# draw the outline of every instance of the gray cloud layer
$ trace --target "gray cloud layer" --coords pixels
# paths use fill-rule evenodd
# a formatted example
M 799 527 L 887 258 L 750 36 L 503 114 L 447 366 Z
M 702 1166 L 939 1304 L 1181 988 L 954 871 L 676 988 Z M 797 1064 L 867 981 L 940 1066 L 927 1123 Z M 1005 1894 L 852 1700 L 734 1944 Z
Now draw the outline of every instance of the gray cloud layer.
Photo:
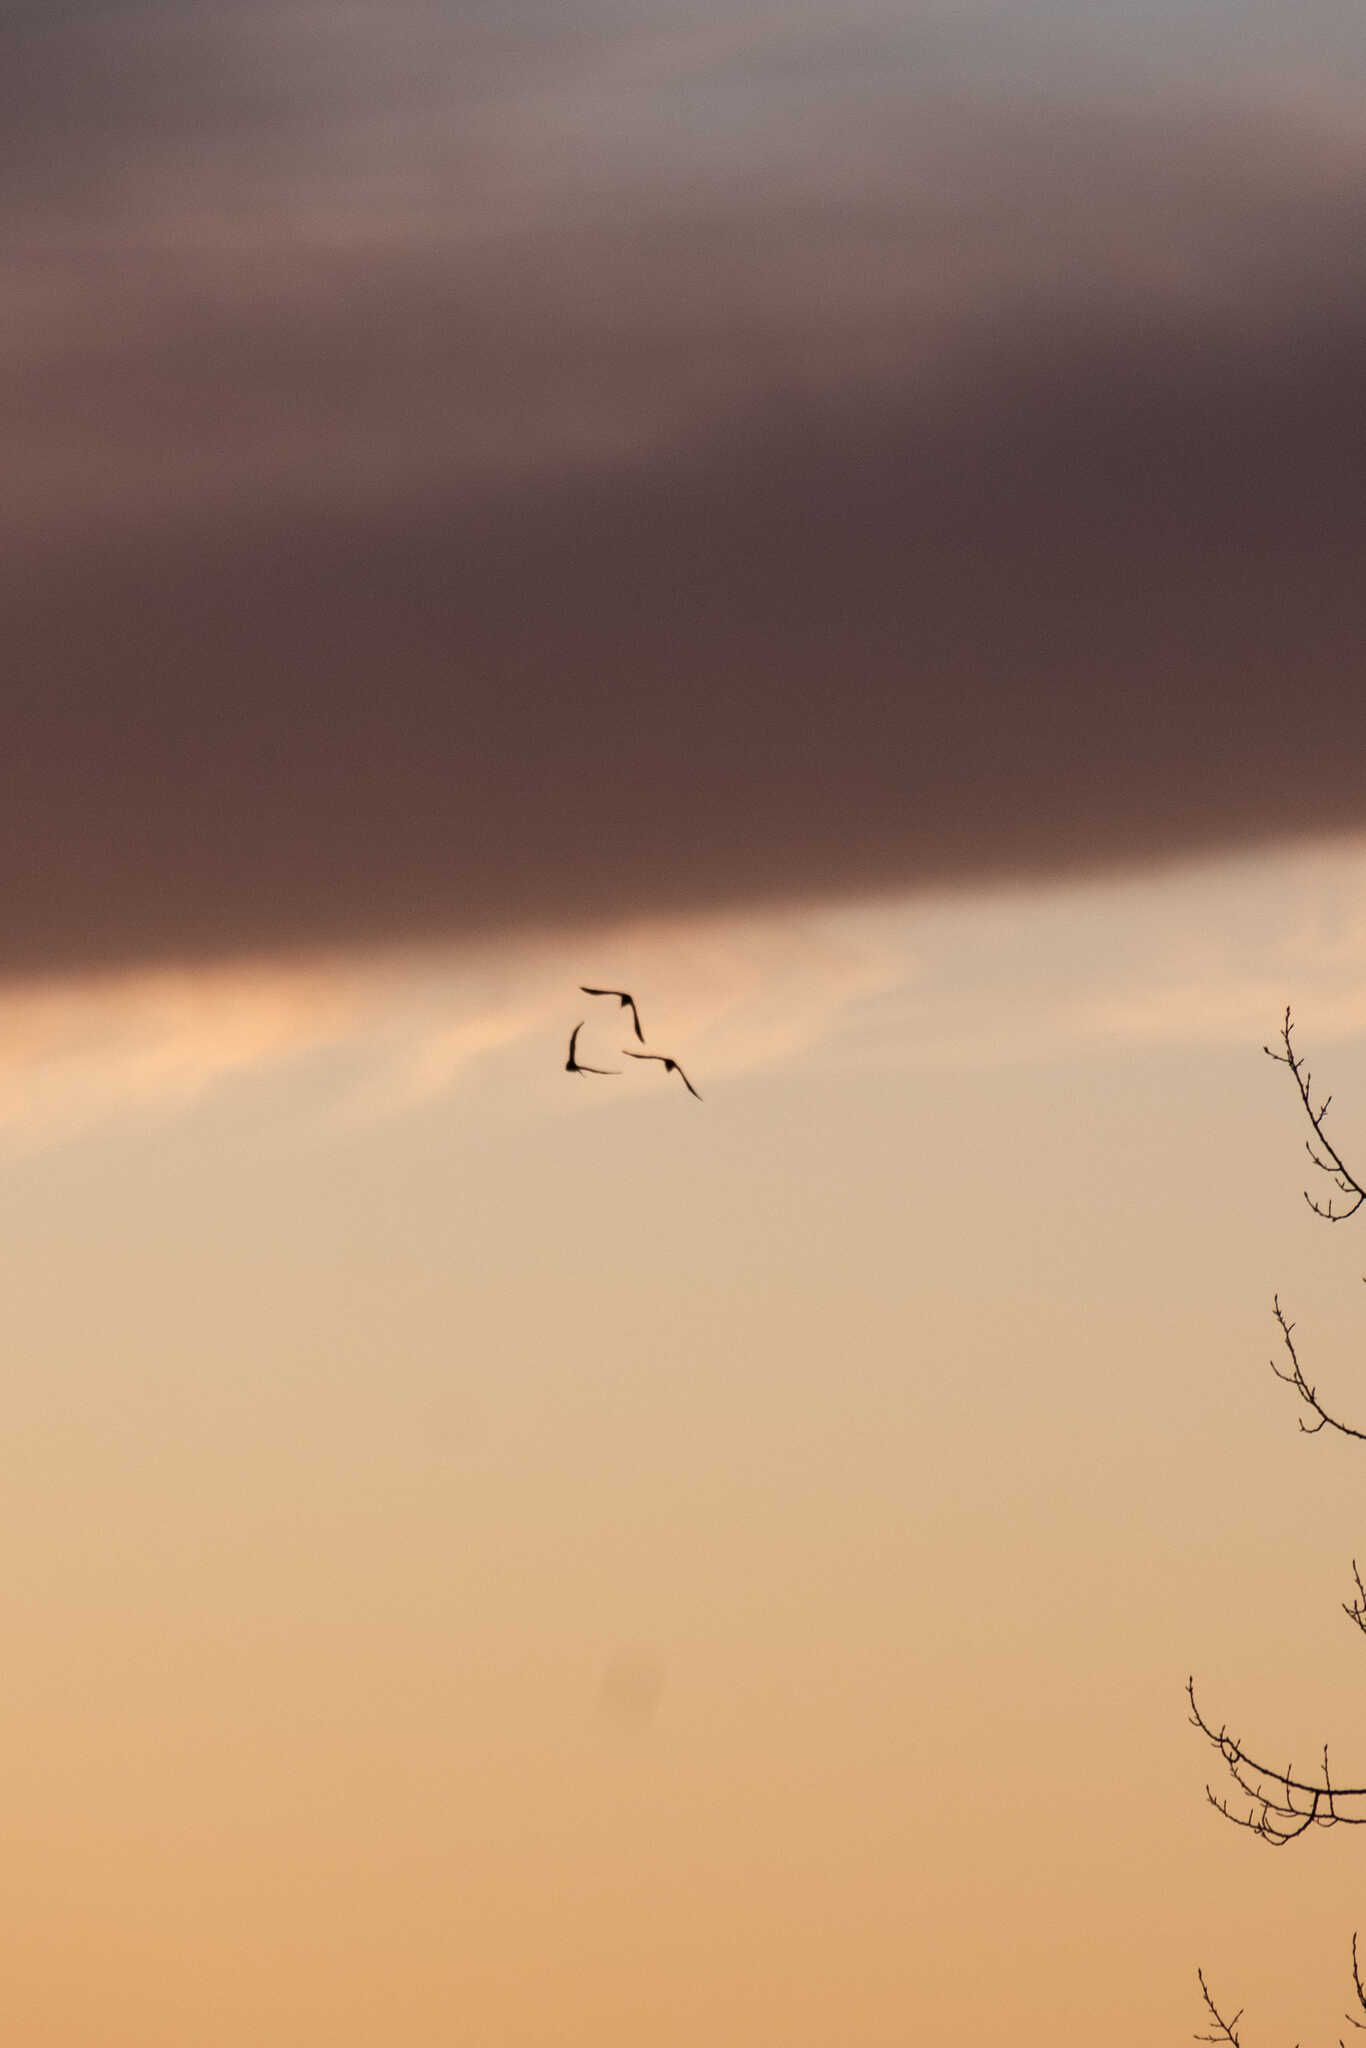
M 1169 9 L 1119 32 L 1087 14 L 992 7 L 520 6 L 117 4 L 10 15 L 0 33 L 0 111 L 11 152 L 0 215 L 13 308 L 0 348 L 7 473 L 0 580 L 11 672 L 0 711 L 0 964 L 9 969 L 491 930 L 556 918 L 1084 867 L 1362 821 L 1366 394 L 1366 136 L 1359 77 L 1366 36 L 1339 7 L 1214 7 L 1185 46 Z

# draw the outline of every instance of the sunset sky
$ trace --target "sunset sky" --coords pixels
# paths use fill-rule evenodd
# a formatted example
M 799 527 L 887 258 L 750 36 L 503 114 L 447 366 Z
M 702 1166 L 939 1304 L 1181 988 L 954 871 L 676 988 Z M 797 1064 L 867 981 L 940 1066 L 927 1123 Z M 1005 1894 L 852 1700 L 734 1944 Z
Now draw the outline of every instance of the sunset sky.
M 1199 2026 L 1198 1963 L 1254 2047 L 1338 2038 L 1366 1899 L 1366 1841 L 1345 1828 L 1272 1853 L 1211 1815 L 1182 1684 L 1277 1761 L 1333 1754 L 1366 1784 L 1365 1647 L 1340 1612 L 1365 1542 L 1366 1447 L 1306 1436 L 1268 1368 L 1278 1288 L 1322 1389 L 1366 1428 L 1366 1237 L 1310 1218 L 1294 1088 L 1260 1053 L 1289 1001 L 1348 1154 L 1366 1163 L 1366 24 L 1357 1 L 761 0 L 10 0 L 0 20 L 3 492 L 0 496 L 0 1196 L 5 1283 L 3 2017 L 24 2048 L 757 2048 L 1153 2047 Z M 624 1020 L 579 983 L 634 989 L 652 1048 L 680 1057 L 705 1099 L 622 1057 Z M 566 1076 L 565 1041 L 584 1017 L 582 1056 L 621 1074 Z

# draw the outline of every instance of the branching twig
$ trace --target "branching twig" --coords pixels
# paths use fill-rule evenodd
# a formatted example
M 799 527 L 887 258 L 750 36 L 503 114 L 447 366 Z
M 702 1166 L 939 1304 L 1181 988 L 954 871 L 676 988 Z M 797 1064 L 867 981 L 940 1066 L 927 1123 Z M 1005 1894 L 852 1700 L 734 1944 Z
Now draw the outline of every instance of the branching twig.
M 1197 1969 L 1197 1976 L 1203 2001 L 1208 2015 L 1216 2031 L 1197 2033 L 1194 2037 L 1197 2042 L 1212 2044 L 1214 2048 L 1243 2048 L 1239 2029 L 1243 2014 L 1242 2007 L 1228 2019 L 1223 2015 L 1214 2000 L 1202 1970 Z M 1366 2014 L 1366 1988 L 1361 1975 L 1358 1951 L 1358 1936 L 1354 1932 L 1352 1940 L 1352 1974 L 1355 1997 L 1360 2010 Z M 1366 2019 L 1357 2018 L 1350 2012 L 1345 2015 L 1350 2027 L 1366 2031 Z M 1346 2048 L 1346 2043 L 1339 2036 L 1338 2048 Z
M 1238 2024 L 1242 2017 L 1242 2008 L 1228 2020 L 1219 2012 L 1201 1969 L 1197 1969 L 1197 1975 L 1203 1999 L 1208 2012 L 1218 2031 L 1210 2033 L 1197 2033 L 1194 2038 L 1199 2042 L 1217 2044 L 1221 2043 L 1230 2044 L 1230 2048 L 1241 2048 Z
M 1254 1759 L 1223 1723 L 1217 1728 L 1199 1711 L 1192 1677 L 1186 1687 L 1192 1724 L 1218 1752 L 1235 1788 L 1248 1805 L 1242 1812 L 1207 1784 L 1206 1799 L 1222 1816 L 1272 1846 L 1285 1846 L 1313 1827 L 1366 1826 L 1366 1787 L 1341 1786 L 1332 1780 L 1327 1744 L 1323 1747 L 1320 1779 L 1297 1778 L 1292 1764 L 1280 1772 Z M 1366 1186 L 1352 1173 L 1324 1128 L 1332 1097 L 1314 1105 L 1311 1073 L 1294 1048 L 1292 1011 L 1286 1007 L 1281 1034 L 1281 1050 L 1266 1045 L 1266 1054 L 1290 1070 L 1312 1131 L 1305 1147 L 1315 1168 L 1327 1176 L 1337 1194 L 1346 1199 L 1340 1206 L 1332 1194 L 1320 1202 L 1305 1188 L 1304 1197 L 1313 1214 L 1333 1224 L 1350 1219 L 1366 1205 Z M 1313 1435 L 1325 1428 L 1366 1443 L 1366 1435 L 1326 1410 L 1304 1372 L 1293 1338 L 1294 1327 L 1275 1296 L 1272 1305 L 1289 1365 L 1270 1360 L 1274 1374 L 1293 1388 L 1313 1419 L 1298 1418 L 1301 1431 Z M 1242 2007 L 1229 2018 L 1219 2010 L 1201 1969 L 1196 1974 L 1211 2031 L 1196 2034 L 1196 2041 L 1219 2048 L 1241 2048 Z M 1356 2010 L 1345 2015 L 1349 2028 L 1366 2033 L 1366 1985 L 1362 1973 L 1357 1934 L 1352 1937 L 1352 1981 Z M 1353 1559 L 1355 1598 L 1342 1605 L 1348 1618 L 1366 1635 L 1366 1579 Z
M 1361 1974 L 1358 1951 L 1358 1935 L 1354 1932 L 1352 1940 L 1352 1972 L 1354 1992 L 1359 2010 L 1366 2015 L 1366 1989 Z M 1346 2017 L 1352 2027 L 1366 2032 L 1366 2018 L 1360 2018 L 1349 2012 Z M 1340 2043 L 1338 2048 L 1344 2048 L 1344 2044 Z
M 1349 1603 L 1343 1603 L 1343 1611 L 1365 1635 L 1366 1633 L 1366 1586 L 1355 1558 L 1352 1564 L 1353 1575 L 1357 1590 L 1357 1598 Z
M 1327 1411 L 1320 1402 L 1315 1387 L 1305 1378 L 1292 1334 L 1295 1327 L 1282 1309 L 1278 1295 L 1273 1298 L 1273 1314 L 1281 1330 L 1284 1347 L 1290 1362 L 1289 1369 L 1272 1358 L 1270 1362 L 1273 1373 L 1285 1383 L 1292 1386 L 1316 1419 L 1307 1423 L 1302 1416 L 1296 1419 L 1302 1433 L 1315 1434 L 1326 1426 L 1350 1438 L 1366 1442 L 1366 1433 L 1344 1422 Z
M 1207 1784 L 1207 1800 L 1223 1817 L 1274 1847 L 1284 1846 L 1313 1828 L 1366 1825 L 1366 1787 L 1343 1786 L 1332 1781 L 1326 1743 L 1322 1755 L 1321 1778 L 1312 1782 L 1297 1777 L 1291 1764 L 1283 1772 L 1255 1760 L 1223 1724 L 1216 1729 L 1198 1709 L 1192 1677 L 1186 1685 L 1192 1723 L 1219 1753 L 1236 1788 L 1248 1802 L 1248 1811 L 1239 1812 Z
M 1306 1149 L 1315 1167 L 1324 1173 L 1347 1202 L 1339 1207 L 1331 1194 L 1326 1203 L 1316 1200 L 1307 1189 L 1303 1191 L 1307 1204 L 1315 1214 L 1333 1224 L 1354 1217 L 1366 1202 L 1366 1186 L 1353 1174 L 1326 1133 L 1325 1122 L 1331 1095 L 1314 1107 L 1311 1073 L 1294 1048 L 1292 1011 L 1286 1007 L 1281 1034 L 1281 1051 L 1270 1045 L 1263 1047 L 1267 1055 L 1290 1070 L 1314 1136 L 1306 1141 Z M 1287 1319 L 1277 1295 L 1272 1307 L 1290 1365 L 1270 1361 L 1274 1374 L 1294 1389 L 1314 1419 L 1297 1418 L 1302 1433 L 1315 1434 L 1326 1427 L 1358 1441 L 1366 1441 L 1366 1433 L 1340 1420 L 1321 1405 L 1315 1386 L 1306 1379 L 1292 1336 L 1294 1325 Z
M 1332 1223 L 1348 1220 L 1366 1203 L 1366 1189 L 1351 1172 L 1325 1132 L 1325 1120 L 1332 1098 L 1325 1097 L 1316 1110 L 1312 1101 L 1312 1074 L 1294 1050 L 1292 1012 L 1287 1006 L 1281 1032 L 1282 1051 L 1268 1045 L 1263 1048 L 1269 1057 L 1289 1067 L 1314 1135 L 1313 1140 L 1306 1140 L 1306 1149 L 1315 1166 L 1329 1177 L 1336 1189 L 1348 1199 L 1347 1204 L 1339 1209 L 1330 1195 L 1326 1204 L 1315 1200 L 1308 1190 L 1304 1191 L 1306 1201 L 1313 1212 Z

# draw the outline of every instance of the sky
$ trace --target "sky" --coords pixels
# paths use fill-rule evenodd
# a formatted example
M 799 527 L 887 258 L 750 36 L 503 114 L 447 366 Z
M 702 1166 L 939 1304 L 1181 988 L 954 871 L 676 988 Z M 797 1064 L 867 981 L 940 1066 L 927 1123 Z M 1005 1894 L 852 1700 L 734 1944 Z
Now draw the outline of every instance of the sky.
M 4 688 L 0 695 L 0 1181 L 6 1285 L 4 1982 L 33 2048 L 634 2044 L 1154 2043 L 1196 2031 L 1199 1963 L 1254 2047 L 1339 2033 L 1363 1865 L 1346 1828 L 1273 1854 L 1216 1822 L 1181 1687 L 1274 1755 L 1358 1754 L 1361 1647 L 1341 1612 L 1362 1532 L 1352 1445 L 1304 1436 L 1268 1368 L 1278 1288 L 1325 1390 L 1364 1416 L 1356 1246 L 1306 1214 L 1294 1091 L 1261 1052 L 1287 1005 L 1366 1160 L 1366 851 L 1362 439 L 1366 408 L 1366 29 L 1354 4 L 755 0 L 391 1 L 11 0 L 0 20 Z M 634 989 L 651 1046 L 681 1059 L 704 1099 L 623 1055 L 622 1019 L 579 984 Z M 620 1073 L 566 1076 L 567 1033 L 583 1018 L 582 1056 Z

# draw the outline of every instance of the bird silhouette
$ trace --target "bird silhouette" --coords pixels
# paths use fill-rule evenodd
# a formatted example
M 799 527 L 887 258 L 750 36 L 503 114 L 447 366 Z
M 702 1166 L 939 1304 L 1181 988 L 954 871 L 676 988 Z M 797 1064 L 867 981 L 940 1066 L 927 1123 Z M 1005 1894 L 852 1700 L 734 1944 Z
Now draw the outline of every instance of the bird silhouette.
M 663 1064 L 667 1072 L 676 1072 L 694 1097 L 700 1101 L 702 1097 L 693 1086 L 677 1061 L 670 1057 L 652 1053 L 638 1053 L 623 1048 L 623 1055 L 642 1060 L 655 1060 Z
M 584 1025 L 582 1021 L 574 1027 L 569 1043 L 568 1057 L 565 1064 L 565 1070 L 570 1073 L 589 1073 L 601 1075 L 617 1074 L 621 1070 L 606 1070 L 578 1063 L 576 1055 L 576 1040 Z
M 642 1045 L 645 1041 L 635 1001 L 629 993 L 617 990 L 590 988 L 581 984 L 581 991 L 594 996 L 612 996 L 617 998 L 620 1006 L 630 1010 L 636 1037 Z

